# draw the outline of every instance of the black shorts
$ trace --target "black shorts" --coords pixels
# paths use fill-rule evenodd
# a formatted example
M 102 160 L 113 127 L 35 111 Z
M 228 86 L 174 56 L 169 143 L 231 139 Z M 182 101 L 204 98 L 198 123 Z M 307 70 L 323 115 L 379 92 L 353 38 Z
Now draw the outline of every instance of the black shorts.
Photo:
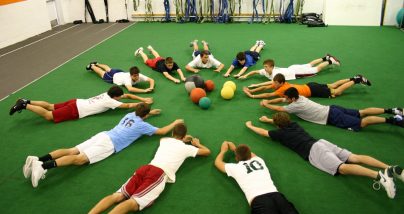
M 311 93 L 311 97 L 316 97 L 327 98 L 331 97 L 331 91 L 326 84 L 320 84 L 315 82 L 311 82 L 306 85 L 310 88 Z
M 245 51 L 244 53 L 249 55 L 253 57 L 252 58 L 255 60 L 253 61 L 258 61 L 260 58 L 260 54 L 258 52 L 252 51 Z
M 273 193 L 269 193 L 262 195 L 260 195 L 254 198 L 251 203 L 251 213 L 254 214 L 297 214 L 298 212 L 292 203 L 287 200 L 282 193 L 276 192 L 271 192 Z

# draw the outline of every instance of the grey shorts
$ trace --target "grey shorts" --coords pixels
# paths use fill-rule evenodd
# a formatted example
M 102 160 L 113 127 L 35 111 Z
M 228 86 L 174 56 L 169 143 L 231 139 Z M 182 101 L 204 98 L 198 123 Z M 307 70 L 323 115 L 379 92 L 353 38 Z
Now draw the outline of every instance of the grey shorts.
M 323 139 L 320 139 L 313 145 L 310 151 L 309 158 L 309 162 L 314 166 L 319 169 L 332 175 L 336 175 L 338 171 L 339 166 L 347 161 L 349 157 L 352 153 L 345 149 L 340 148 L 337 146 Z

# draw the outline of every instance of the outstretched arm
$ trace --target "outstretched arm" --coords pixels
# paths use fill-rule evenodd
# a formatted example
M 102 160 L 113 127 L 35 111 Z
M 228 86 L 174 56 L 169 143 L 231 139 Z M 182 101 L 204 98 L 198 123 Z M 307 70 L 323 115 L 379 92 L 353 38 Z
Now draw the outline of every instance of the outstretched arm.
M 182 69 L 177 69 L 177 71 L 179 75 L 181 80 L 185 82 L 186 78 L 184 76 L 182 71 L 180 70 Z
M 252 71 L 246 74 L 239 77 L 239 79 L 245 79 L 249 77 L 250 76 L 257 74 L 259 74 L 259 70 L 254 70 L 256 71 Z
M 243 90 L 245 94 L 249 97 L 254 99 L 263 98 L 267 98 L 271 97 L 278 96 L 275 92 L 269 93 L 255 94 L 254 96 L 251 92 L 250 89 L 249 89 L 246 87 L 244 87 Z
M 152 104 L 153 102 L 153 98 L 143 98 L 136 95 L 130 94 L 124 94 L 122 97 L 122 98 L 135 100 L 139 100 L 148 104 Z
M 265 82 L 256 84 L 249 85 L 248 88 L 253 88 L 263 86 L 272 86 L 273 82 L 274 81 L 269 81 Z
M 189 71 L 195 73 L 197 73 L 201 70 L 191 67 L 193 66 L 187 65 L 186 65 L 185 69 Z
M 279 106 L 271 104 L 272 103 L 276 103 L 281 102 L 285 99 L 283 98 L 276 98 L 278 99 L 268 100 L 262 100 L 260 103 L 261 106 L 268 108 L 275 111 L 282 112 L 286 112 L 286 110 L 283 106 Z
M 224 75 L 224 77 L 229 77 L 230 74 L 234 69 L 235 68 L 234 65 L 231 65 L 228 69 Z
M 221 149 L 215 160 L 215 165 L 218 170 L 224 173 L 226 173 L 225 170 L 225 164 L 227 164 L 223 161 L 225 153 L 228 151 L 230 146 L 228 141 L 224 141 L 221 146 Z M 235 147 L 233 143 L 232 142 L 232 146 L 234 146 L 234 151 L 235 149 Z
M 247 121 L 246 124 L 247 127 L 251 130 L 259 135 L 267 137 L 269 137 L 268 131 L 264 129 L 257 127 L 254 126 L 251 121 Z
M 222 72 L 220 71 L 224 68 L 224 64 L 221 64 L 213 71 L 218 72 Z
M 155 133 L 155 134 L 160 135 L 164 135 L 171 131 L 175 126 L 175 125 L 179 124 L 184 123 L 184 120 L 182 119 L 178 119 L 174 121 L 170 124 L 162 128 L 157 129 Z
M 238 74 L 234 75 L 234 77 L 238 78 L 242 75 L 247 71 L 248 67 L 244 66 L 246 67 L 244 67 L 240 70 Z
M 150 78 L 148 78 L 149 86 L 149 88 L 145 90 L 149 90 L 147 91 L 149 92 L 154 90 L 155 83 L 154 79 Z
M 175 83 L 180 83 L 180 80 L 177 79 L 172 76 L 167 72 L 163 72 L 163 75 L 168 79 L 174 82 Z
M 142 89 L 134 87 L 130 85 L 125 85 L 125 86 L 129 92 L 136 93 L 146 93 L 150 91 L 146 89 Z

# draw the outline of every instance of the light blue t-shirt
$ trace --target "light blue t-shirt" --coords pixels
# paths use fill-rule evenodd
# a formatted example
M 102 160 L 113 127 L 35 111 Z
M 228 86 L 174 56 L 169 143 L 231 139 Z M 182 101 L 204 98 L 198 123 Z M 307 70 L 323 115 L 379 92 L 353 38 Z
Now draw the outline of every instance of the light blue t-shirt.
M 237 58 L 233 60 L 233 61 L 232 65 L 237 68 L 242 67 L 250 67 L 256 64 L 256 62 L 251 55 L 247 54 L 245 54 L 245 63 L 246 64 L 242 65 L 238 62 Z
M 148 135 L 150 136 L 154 134 L 158 128 L 153 126 L 148 123 L 144 121 L 134 113 L 129 113 L 111 130 L 106 133 L 111 139 L 115 149 L 115 153 L 117 153 L 131 144 L 143 135 Z

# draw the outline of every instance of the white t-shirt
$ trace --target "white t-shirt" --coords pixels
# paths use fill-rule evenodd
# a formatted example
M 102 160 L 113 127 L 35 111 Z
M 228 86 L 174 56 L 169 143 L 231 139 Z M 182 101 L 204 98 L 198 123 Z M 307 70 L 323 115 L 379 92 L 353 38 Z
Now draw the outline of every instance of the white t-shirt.
M 92 115 L 104 112 L 110 109 L 114 109 L 119 106 L 123 103 L 114 99 L 112 99 L 106 92 L 104 93 L 99 95 L 88 99 L 77 99 L 76 102 L 77 107 L 80 119 L 89 115 Z
M 290 69 L 286 68 L 284 68 L 274 67 L 274 68 L 271 75 L 268 74 L 265 70 L 266 69 L 261 69 L 259 70 L 259 74 L 264 76 L 271 80 L 273 79 L 276 74 L 280 73 L 284 75 L 285 76 L 285 80 L 292 80 L 296 79 L 296 75 L 294 71 Z
M 130 85 L 134 85 L 140 82 L 144 82 L 149 80 L 150 79 L 146 76 L 142 74 L 139 74 L 139 78 L 136 82 L 132 81 L 131 77 L 129 72 L 118 72 L 113 75 L 113 83 L 117 85 L 125 85 L 123 86 Z
M 265 164 L 264 160 L 257 156 L 256 156 L 246 161 L 241 161 L 236 164 L 234 163 L 229 163 L 225 164 L 225 170 L 228 176 L 233 177 L 237 182 L 244 193 L 247 199 L 249 204 L 251 204 L 252 200 L 257 196 L 273 192 L 277 192 L 277 189 L 274 185 L 267 167 Z
M 284 106 L 284 109 L 289 113 L 293 113 L 297 116 L 304 120 L 315 123 L 324 125 L 328 123 L 327 122 L 330 106 L 325 106 L 314 102 L 307 98 L 303 96 L 299 96 L 299 98 L 294 102 L 293 102 L 286 106 Z
M 172 138 L 162 138 L 160 141 L 160 145 L 153 159 L 150 163 L 152 165 L 163 169 L 168 178 L 167 183 L 174 183 L 176 178 L 175 175 L 176 172 L 187 157 L 195 157 L 197 154 L 198 148 L 191 145 L 187 145 L 182 141 Z
M 221 62 L 217 60 L 212 56 L 214 55 L 209 55 L 209 58 L 206 64 L 202 63 L 202 61 L 200 55 L 196 56 L 191 62 L 188 63 L 188 66 L 190 66 L 194 68 L 196 67 L 199 68 L 209 68 L 213 67 L 218 68 L 216 67 L 220 66 Z

